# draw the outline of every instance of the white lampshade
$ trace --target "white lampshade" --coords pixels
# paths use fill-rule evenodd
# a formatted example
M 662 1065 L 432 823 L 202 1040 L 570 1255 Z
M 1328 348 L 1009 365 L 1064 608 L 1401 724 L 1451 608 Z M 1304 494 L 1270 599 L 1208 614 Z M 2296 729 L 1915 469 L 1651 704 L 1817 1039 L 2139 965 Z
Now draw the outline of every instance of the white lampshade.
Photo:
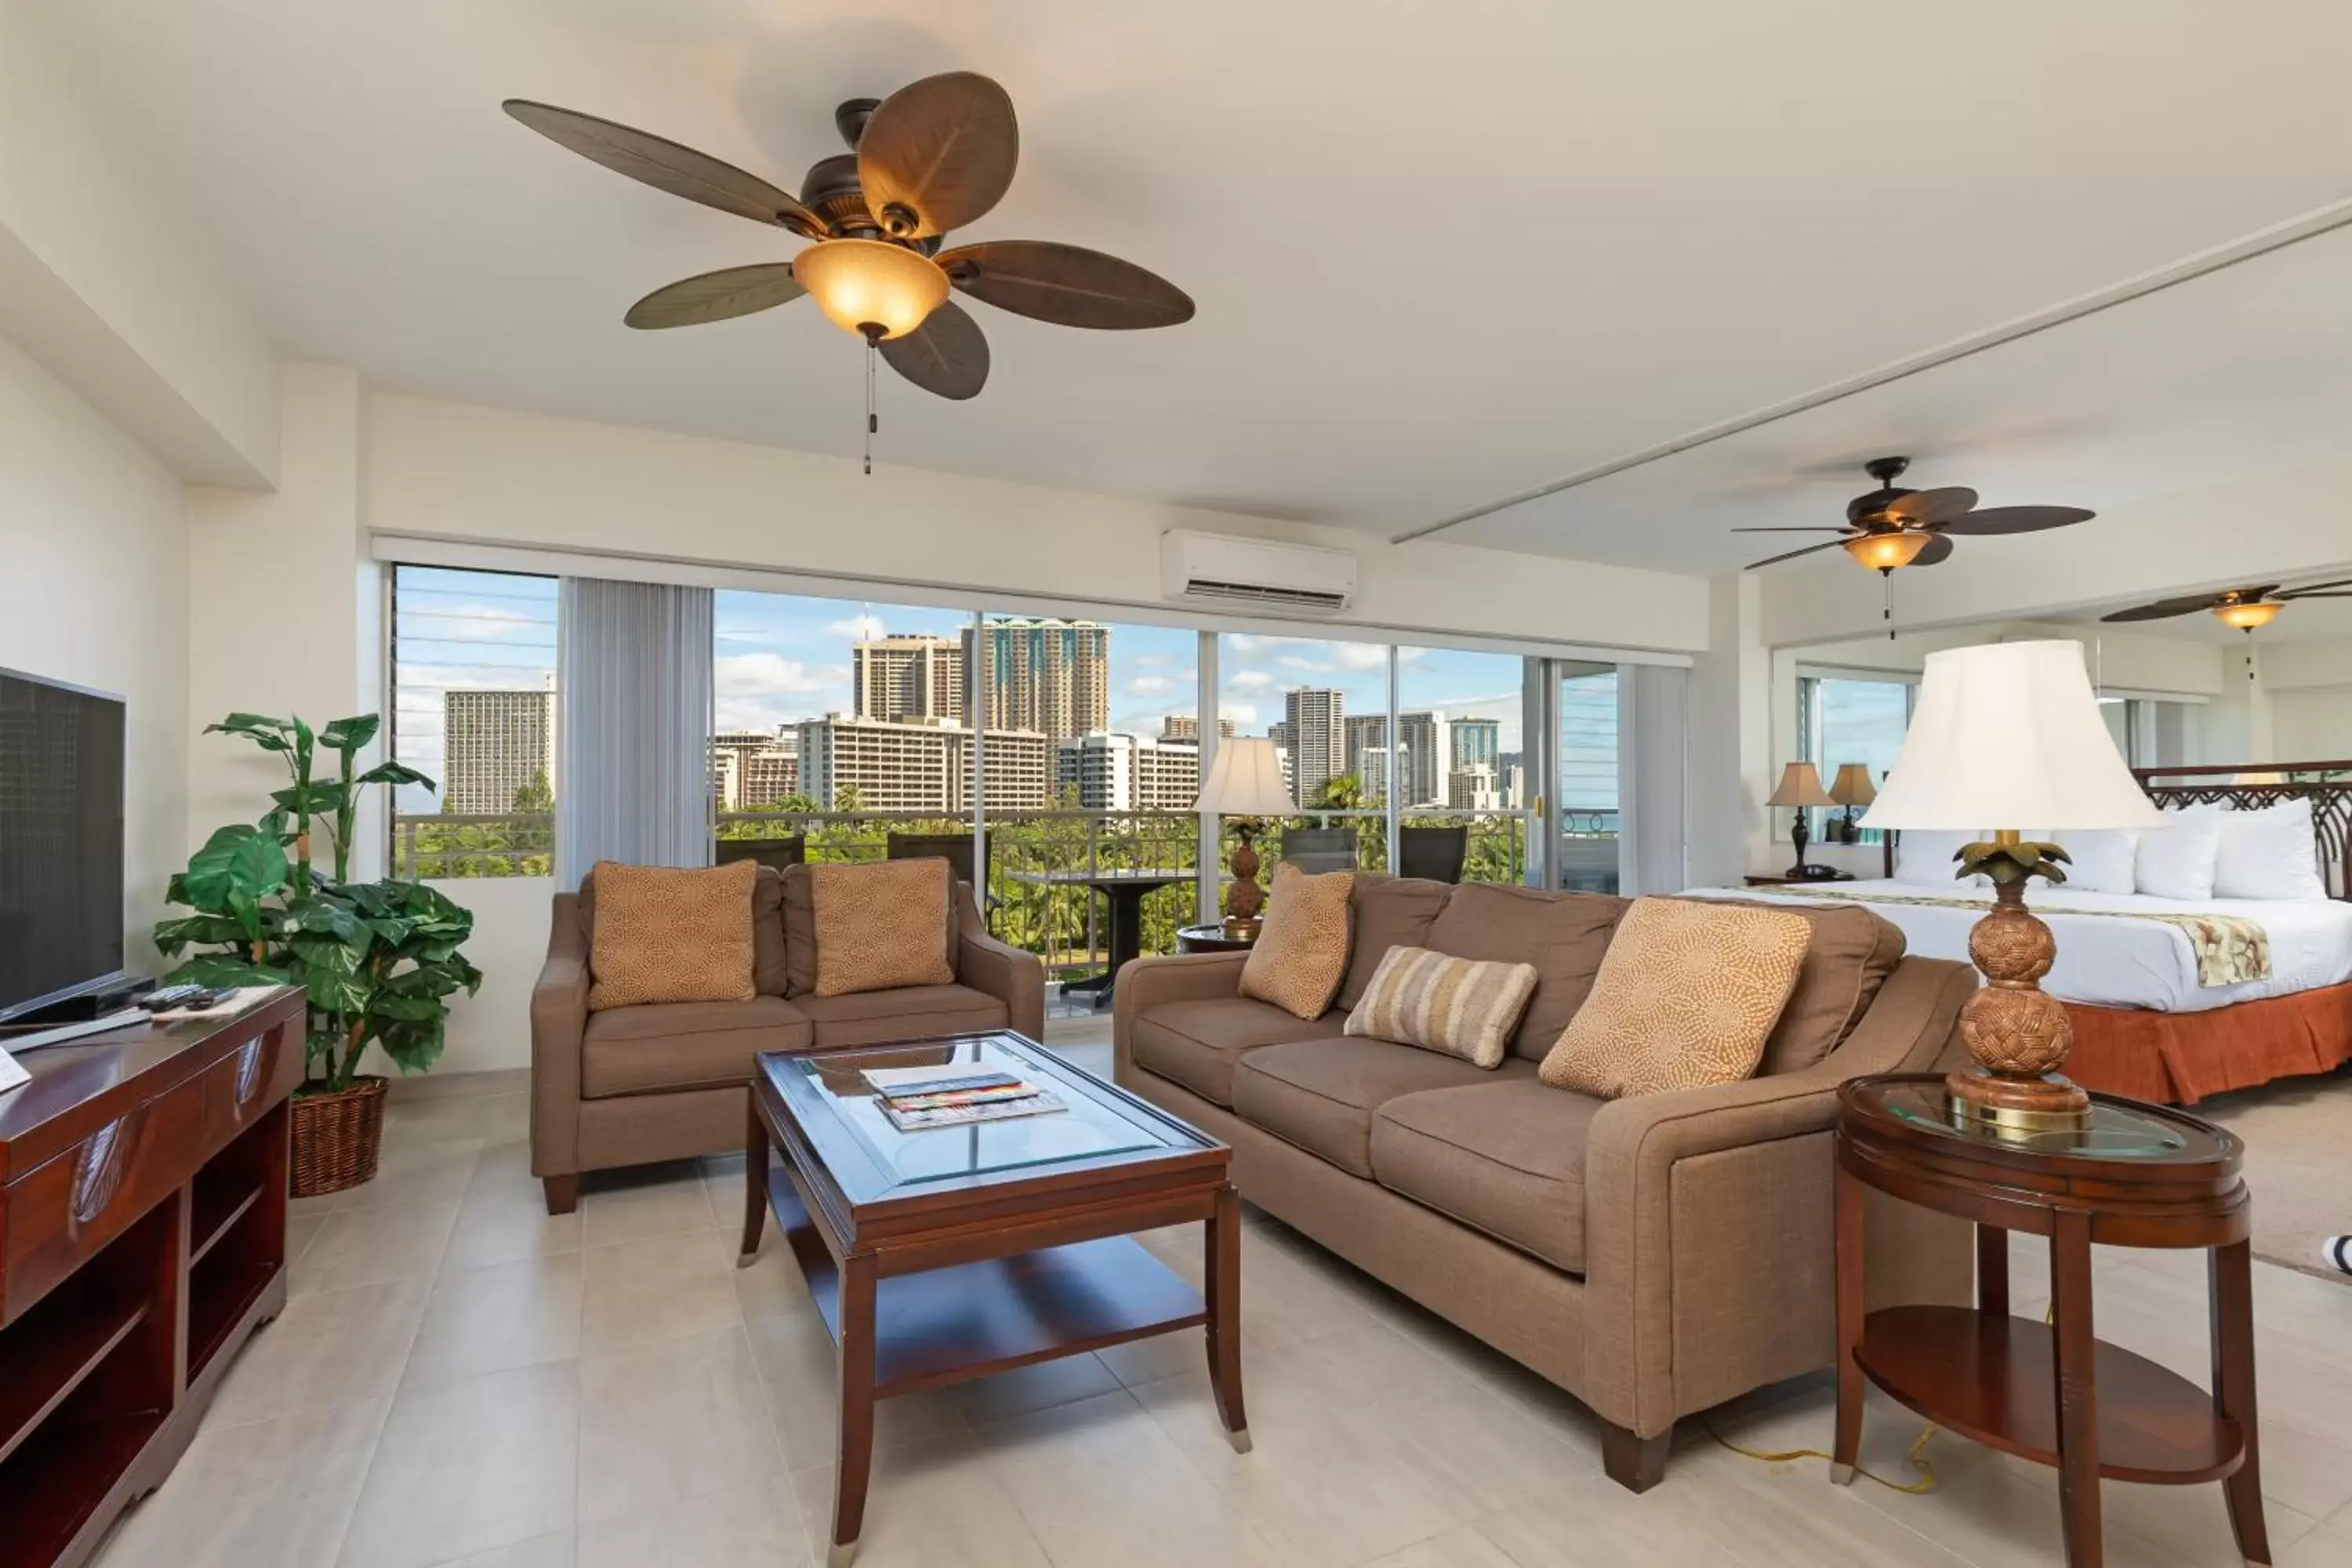
M 1195 810 L 1231 816 L 1281 816 L 1296 815 L 1298 810 L 1284 780 L 1279 750 L 1270 737 L 1231 737 L 1219 739 L 1212 769 L 1196 802 Z
M 1860 826 L 1869 828 L 2051 832 L 2163 826 L 2167 822 L 2134 779 L 2098 710 L 2078 642 L 2052 640 L 1995 643 L 1928 654 L 1916 706 L 1900 753 Z

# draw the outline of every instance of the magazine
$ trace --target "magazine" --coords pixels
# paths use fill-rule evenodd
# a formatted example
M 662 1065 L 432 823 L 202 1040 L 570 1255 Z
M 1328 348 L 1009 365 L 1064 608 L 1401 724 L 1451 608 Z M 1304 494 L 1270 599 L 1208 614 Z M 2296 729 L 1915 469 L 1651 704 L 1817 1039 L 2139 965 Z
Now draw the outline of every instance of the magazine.
M 867 1089 L 878 1096 L 895 1102 L 919 1096 L 1021 1086 L 1018 1076 L 994 1068 L 935 1066 L 865 1069 L 861 1076 Z
M 898 1130 L 905 1132 L 965 1126 L 1062 1111 L 1067 1109 L 1062 1100 L 1047 1091 L 1033 1090 L 1018 1098 L 926 1108 L 903 1106 L 878 1096 L 876 1102 L 886 1118 Z

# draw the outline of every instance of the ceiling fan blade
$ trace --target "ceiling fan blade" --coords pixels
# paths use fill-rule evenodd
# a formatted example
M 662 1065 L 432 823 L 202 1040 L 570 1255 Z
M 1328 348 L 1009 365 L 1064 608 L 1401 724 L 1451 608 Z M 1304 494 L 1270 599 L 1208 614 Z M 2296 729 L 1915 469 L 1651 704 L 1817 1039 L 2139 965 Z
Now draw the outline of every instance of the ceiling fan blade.
M 1948 487 L 1917 491 L 1898 498 L 1885 507 L 1885 516 L 1909 524 L 1937 523 L 1963 515 L 1973 508 L 1978 499 L 1978 493 L 1965 487 Z
M 1849 531 L 1840 528 L 1820 527 L 1746 527 L 1735 528 L 1729 531 L 1736 533 L 1789 532 L 1811 533 L 1844 533 Z
M 999 83 L 973 72 L 955 72 L 922 79 L 893 93 L 871 112 L 859 137 L 856 153 L 860 184 L 870 213 L 893 237 L 913 240 L 964 226 L 994 207 L 1011 184 L 1017 161 L 1018 132 L 1012 100 Z
M 1761 561 L 1750 563 L 1743 570 L 1754 570 L 1832 548 L 1839 547 L 1843 541 L 1831 541 L 1811 545 Z
M 2140 621 L 2172 617 L 2208 610 L 2223 602 L 2219 595 L 2204 594 L 2158 601 L 2102 616 L 2101 620 L 2107 623 Z
M 2280 601 L 2294 601 L 2311 598 L 2352 598 L 2352 591 L 2302 591 L 2276 595 Z
M 916 385 L 945 398 L 960 400 L 974 397 L 983 387 L 991 366 L 988 344 L 978 322 L 953 302 L 940 304 L 914 332 L 880 342 L 879 353 L 896 372 Z
M 2092 519 L 2095 514 L 2084 509 L 2050 506 L 2012 506 L 1975 510 L 1944 522 L 1942 531 L 1958 536 L 1987 536 L 2018 534 L 2042 531 L 2079 523 Z
M 663 329 L 720 321 L 765 310 L 803 296 L 806 291 L 795 279 L 790 263 L 762 263 L 720 269 L 684 279 L 646 294 L 631 307 L 625 317 L 625 325 L 642 330 Z
M 824 238 L 827 232 L 821 219 L 795 198 L 757 176 L 721 161 L 654 134 L 591 115 L 523 99 L 506 100 L 503 110 L 522 124 L 605 167 L 658 189 L 725 212 L 793 230 L 811 238 Z
M 1909 563 L 1911 567 L 1931 566 L 1948 560 L 1954 552 L 1953 541 L 1938 531 Z
M 2276 596 L 2282 600 L 2314 595 L 2320 590 L 2352 587 L 2352 579 L 2342 579 L 2318 583 L 2280 593 Z
M 1092 330 L 1135 330 L 1176 325 L 1192 318 L 1194 303 L 1183 291 L 1141 267 L 1097 251 L 1054 242 L 993 241 L 956 247 L 935 258 L 958 289 L 999 308 L 1051 323 Z

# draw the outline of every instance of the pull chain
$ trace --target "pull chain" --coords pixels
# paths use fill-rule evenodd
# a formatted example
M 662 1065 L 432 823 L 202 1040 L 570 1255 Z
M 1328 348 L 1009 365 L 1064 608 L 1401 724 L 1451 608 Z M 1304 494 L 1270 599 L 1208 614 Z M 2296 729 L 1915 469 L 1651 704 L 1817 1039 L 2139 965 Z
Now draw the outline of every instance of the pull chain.
M 1881 568 L 1881 574 L 1883 581 L 1884 597 L 1882 618 L 1886 626 L 1888 640 L 1895 640 L 1896 635 L 1891 620 L 1891 599 L 1892 569 Z
M 867 351 L 866 365 L 866 423 L 864 471 L 868 477 L 871 473 L 874 437 L 878 431 L 878 419 L 876 409 L 876 358 L 877 338 L 869 332 L 866 343 Z

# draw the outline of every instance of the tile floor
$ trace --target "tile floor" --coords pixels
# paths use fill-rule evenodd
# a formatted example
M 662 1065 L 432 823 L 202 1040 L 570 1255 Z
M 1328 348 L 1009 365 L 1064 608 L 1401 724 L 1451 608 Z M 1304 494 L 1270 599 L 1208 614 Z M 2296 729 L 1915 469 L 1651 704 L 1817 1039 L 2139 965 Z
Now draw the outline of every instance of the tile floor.
M 103 1568 L 766 1568 L 809 1563 L 830 1510 L 832 1349 L 775 1237 L 752 1270 L 731 1267 L 740 1162 L 719 1157 L 597 1184 L 575 1215 L 549 1219 L 528 1173 L 520 1075 L 421 1080 L 392 1107 L 383 1175 L 366 1190 L 298 1205 L 289 1309 L 242 1352 L 204 1430 L 167 1485 L 131 1514 L 99 1560 Z M 1218 1435 L 1197 1338 L 1175 1335 L 883 1406 L 865 1568 L 1728 1568 L 1858 1563 L 1996 1567 L 2060 1563 L 2053 1477 L 1943 1434 L 1927 1445 L 1938 1484 L 1929 1495 L 1830 1486 L 1817 1459 L 1767 1465 L 1733 1454 L 1687 1421 L 1664 1485 L 1638 1499 L 1601 1478 L 1596 1427 L 1576 1405 L 1269 1219 L 1244 1228 L 1245 1348 L 1254 1454 L 1236 1457 Z M 2352 1288 L 2256 1265 L 2268 1522 L 2281 1568 L 2352 1565 Z M 2097 1302 L 2103 1332 L 2200 1378 L 2205 1367 L 2203 1281 L 2195 1258 L 2103 1256 Z M 2235 1563 L 2218 1489 L 2106 1486 L 2109 1562 L 2120 1568 Z M 1717 1413 L 1722 1435 L 1762 1451 L 1827 1445 L 1832 1402 L 1812 1378 Z M 1867 1419 L 1865 1466 L 1896 1479 L 1919 1423 L 1880 1399 Z M 1101 1066 L 1107 1020 L 1057 1018 L 1048 1031 L 1079 1060 Z M 1198 1236 L 1176 1231 L 1146 1238 L 1171 1265 L 1198 1278 Z M 2019 1247 L 2020 1310 L 2038 1310 L 2039 1256 Z

